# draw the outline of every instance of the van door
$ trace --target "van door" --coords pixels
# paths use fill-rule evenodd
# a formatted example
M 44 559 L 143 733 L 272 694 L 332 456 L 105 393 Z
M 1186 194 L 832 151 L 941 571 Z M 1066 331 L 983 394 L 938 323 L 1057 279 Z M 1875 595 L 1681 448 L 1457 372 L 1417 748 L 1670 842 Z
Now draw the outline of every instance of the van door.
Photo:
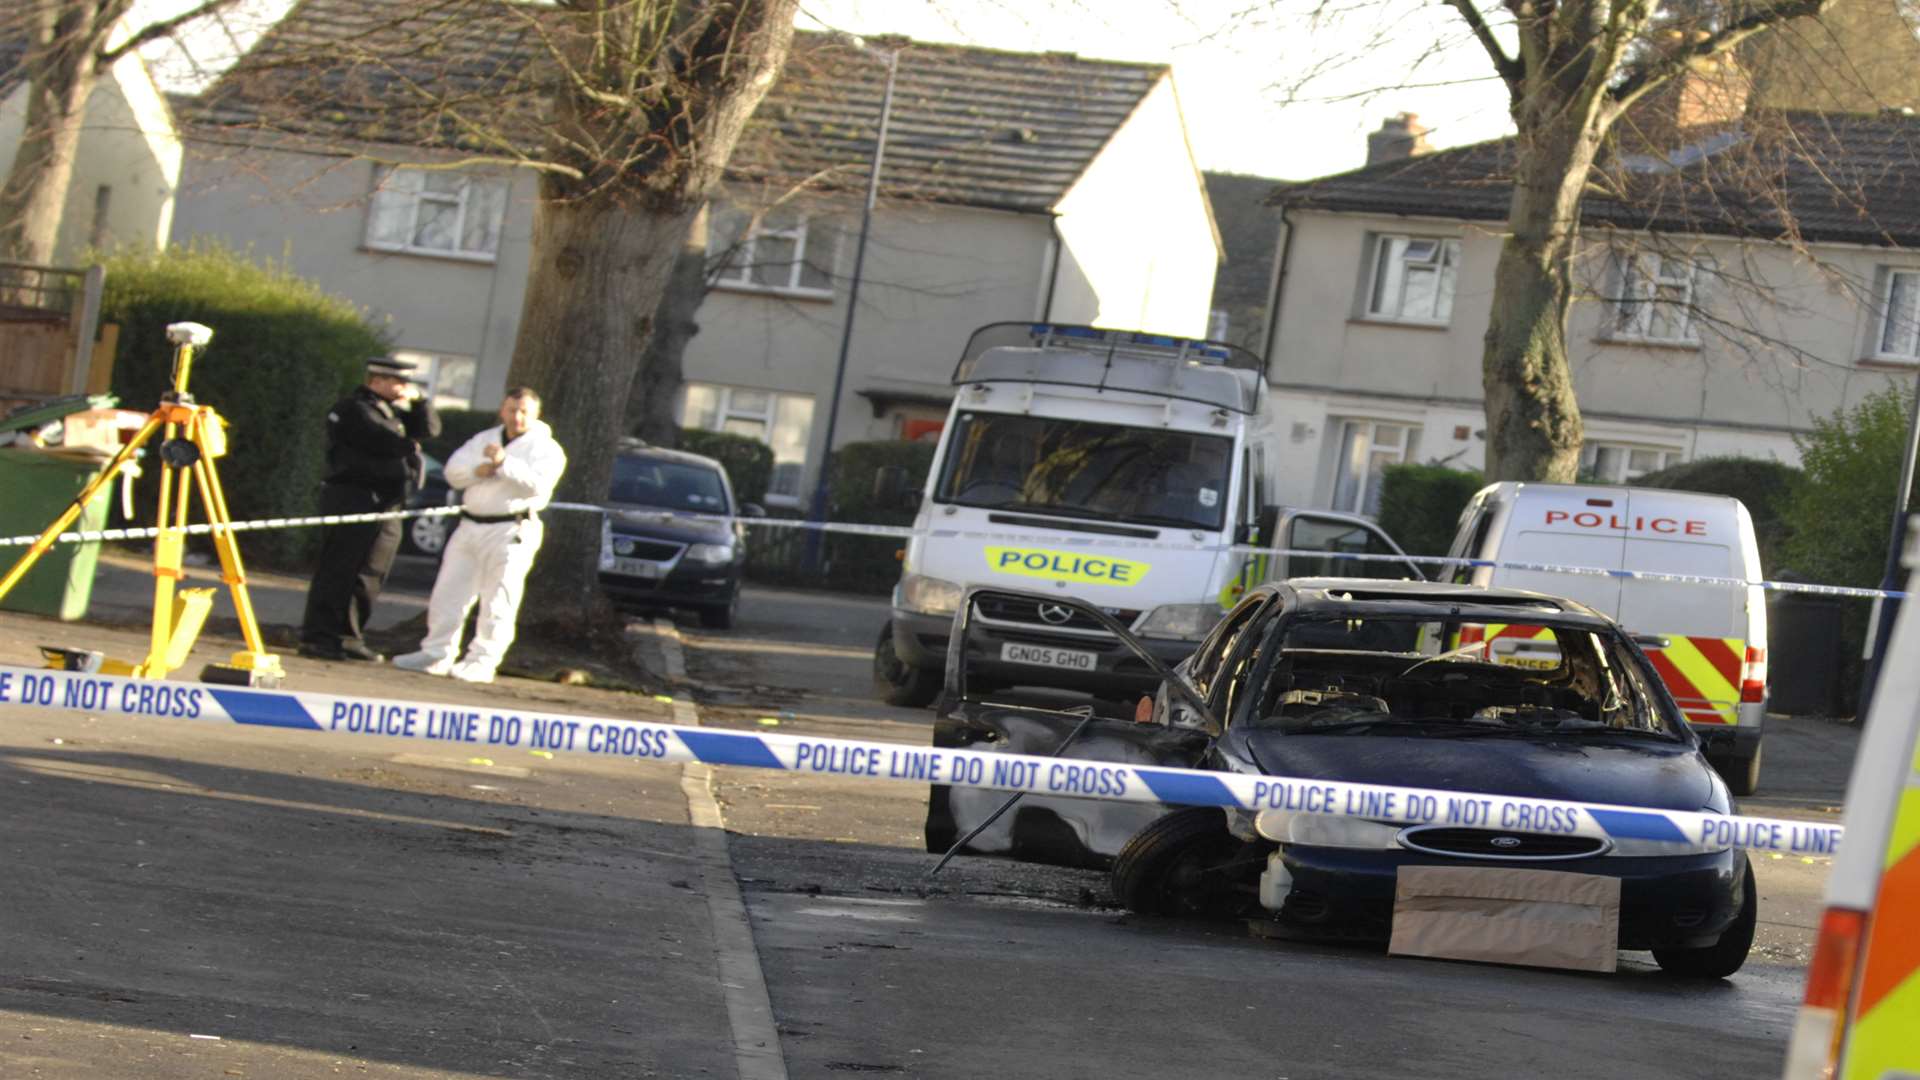
M 1625 498 L 1619 489 L 1590 489 L 1523 486 L 1517 494 L 1505 524 L 1490 550 L 1478 555 L 1502 563 L 1524 563 L 1618 570 L 1623 564 L 1626 538 L 1616 519 Z M 1491 586 L 1526 589 L 1576 600 L 1617 619 L 1621 592 L 1619 579 L 1595 575 L 1498 568 L 1489 577 Z
M 1306 511 L 1291 511 L 1279 517 L 1280 547 L 1290 551 L 1327 552 L 1326 556 L 1292 555 L 1276 561 L 1283 577 L 1342 577 L 1425 581 L 1425 576 L 1394 541 L 1374 525 L 1343 516 Z M 1343 554 L 1385 555 L 1400 556 L 1395 560 L 1342 558 Z
M 1747 643 L 1746 592 L 1744 586 L 1707 586 L 1643 580 L 1623 580 L 1618 622 L 1637 635 L 1689 721 L 1712 724 L 1735 724 L 1743 659 Z M 1738 523 L 1730 505 L 1652 488 L 1629 491 L 1625 509 L 1632 528 L 1625 542 L 1624 570 L 1720 577 L 1742 577 Z

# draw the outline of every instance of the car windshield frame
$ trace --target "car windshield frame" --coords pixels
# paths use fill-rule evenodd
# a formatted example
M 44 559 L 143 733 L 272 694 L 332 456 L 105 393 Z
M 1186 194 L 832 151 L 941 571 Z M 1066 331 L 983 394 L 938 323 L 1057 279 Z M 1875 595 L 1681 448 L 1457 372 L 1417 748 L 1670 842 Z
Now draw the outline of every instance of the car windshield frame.
M 1230 508 L 1234 441 L 1231 436 L 1023 413 L 965 410 L 958 415 L 947 441 L 934 500 L 939 503 L 995 511 L 1044 514 L 1097 521 L 1217 532 L 1223 528 Z M 1123 456 L 1085 490 L 1087 466 L 1074 466 L 1074 457 L 1111 456 L 1117 448 Z M 993 423 L 1008 426 L 997 443 L 988 443 Z M 1213 466 L 1194 457 L 1201 450 L 1216 452 Z M 1125 505 L 1101 507 L 1095 499 L 1122 500 Z M 999 500 L 968 492 L 1001 492 Z M 1168 450 L 1184 451 L 1185 460 L 1174 460 Z M 994 460 L 996 455 L 1009 453 L 1020 460 Z M 1161 460 L 1139 460 L 1142 454 L 1157 455 Z M 1032 424 L 1031 434 L 1016 428 Z M 976 430 L 982 435 L 967 443 Z M 1051 497 L 1049 487 L 1063 497 Z
M 1511 734 L 1541 737 L 1628 736 L 1694 746 L 1698 742 L 1665 689 L 1655 668 L 1629 636 L 1615 627 L 1596 624 L 1593 620 L 1556 618 L 1544 612 L 1527 618 L 1528 625 L 1555 632 L 1556 645 L 1560 635 L 1590 635 L 1599 670 L 1629 683 L 1620 703 L 1627 708 L 1636 692 L 1652 710 L 1640 724 L 1615 725 L 1596 718 L 1569 725 L 1561 718 L 1550 724 L 1527 722 L 1532 713 L 1518 710 L 1507 719 L 1404 716 L 1390 711 L 1357 710 L 1343 730 L 1359 732 L 1379 727 L 1397 735 Z M 1280 661 L 1304 655 L 1327 656 L 1348 653 L 1356 657 L 1356 669 L 1372 664 L 1387 672 L 1400 663 L 1391 681 L 1406 679 L 1421 669 L 1444 665 L 1517 683 L 1526 682 L 1525 669 L 1475 657 L 1465 650 L 1327 649 L 1284 646 L 1290 632 L 1305 625 L 1365 622 L 1436 623 L 1447 627 L 1444 640 L 1452 641 L 1460 626 L 1499 621 L 1495 608 L 1477 612 L 1473 605 L 1448 605 L 1425 612 L 1397 604 L 1393 610 L 1370 610 L 1358 604 L 1347 610 L 1321 605 L 1307 611 L 1284 611 L 1272 617 L 1251 647 L 1254 658 L 1222 719 L 1229 730 L 1238 725 L 1286 732 L 1289 728 L 1269 717 L 1257 716 Z M 1291 730 L 1294 734 L 1333 733 L 1337 725 L 1304 725 Z M 1628 669 L 1617 674 L 1606 670 L 1610 664 Z M 1572 679 L 1572 666 L 1563 662 L 1556 673 L 1564 669 Z M 1570 685 L 1561 693 L 1575 693 Z
M 701 462 L 680 460 L 655 454 L 623 453 L 615 456 L 606 502 L 611 506 L 731 517 L 734 513 L 732 492 L 722 469 Z M 621 494 L 622 465 L 629 462 L 641 462 L 666 470 L 683 470 L 690 474 L 700 474 L 713 478 L 712 490 L 718 497 L 718 505 L 698 503 L 678 505 L 664 501 L 648 502 L 616 497 Z M 702 498 L 712 497 L 706 492 L 700 491 Z M 663 482 L 660 489 L 664 492 L 668 486 Z

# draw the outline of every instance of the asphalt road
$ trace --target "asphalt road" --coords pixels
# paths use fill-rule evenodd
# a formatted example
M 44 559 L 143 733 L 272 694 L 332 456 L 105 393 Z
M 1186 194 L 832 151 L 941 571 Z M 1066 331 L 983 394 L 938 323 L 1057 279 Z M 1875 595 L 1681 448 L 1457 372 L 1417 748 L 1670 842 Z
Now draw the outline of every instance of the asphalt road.
M 1804 977 L 1827 867 L 1823 860 L 1760 859 L 1761 927 L 1750 964 L 1731 981 L 1697 984 L 1666 978 L 1645 953 L 1623 953 L 1618 974 L 1600 976 L 1390 957 L 1383 950 L 1275 940 L 1254 926 L 1190 924 L 1128 916 L 1109 900 L 1104 875 L 960 858 L 934 878 L 920 838 L 925 789 L 722 769 L 719 791 L 791 1075 L 1138 1077 L 1237 1075 L 1264 1077 L 1747 1077 L 1777 1075 Z M 702 689 L 704 722 L 746 728 L 777 718 L 784 730 L 926 743 L 932 714 L 883 706 L 870 695 L 867 650 L 886 616 L 883 602 L 753 589 L 730 635 L 682 627 L 690 674 Z M 1831 819 L 1838 811 L 1853 729 L 1803 720 L 1778 722 L 1769 738 L 1767 793 L 1746 803 L 1753 813 Z

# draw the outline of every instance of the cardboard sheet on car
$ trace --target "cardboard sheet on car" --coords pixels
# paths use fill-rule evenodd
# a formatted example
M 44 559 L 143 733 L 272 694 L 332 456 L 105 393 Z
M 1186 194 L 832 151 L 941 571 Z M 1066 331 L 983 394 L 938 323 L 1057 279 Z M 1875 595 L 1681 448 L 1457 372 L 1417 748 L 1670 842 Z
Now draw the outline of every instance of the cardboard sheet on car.
M 1540 869 L 1409 866 L 1399 869 L 1389 951 L 1396 954 L 1613 973 L 1617 964 L 1620 905 L 1620 879 Z

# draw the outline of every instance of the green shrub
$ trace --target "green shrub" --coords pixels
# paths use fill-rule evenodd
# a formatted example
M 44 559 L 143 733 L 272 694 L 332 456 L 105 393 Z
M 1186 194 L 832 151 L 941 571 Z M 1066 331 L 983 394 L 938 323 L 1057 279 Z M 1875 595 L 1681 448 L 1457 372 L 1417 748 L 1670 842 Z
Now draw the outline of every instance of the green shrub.
M 1741 500 L 1753 518 L 1763 569 L 1770 571 L 1781 565 L 1788 529 L 1784 512 L 1802 475 L 1801 470 L 1776 461 L 1733 457 L 1709 457 L 1668 467 L 1632 481 L 1633 485 L 1728 496 Z
M 1470 499 L 1485 483 L 1480 472 L 1459 470 L 1436 464 L 1403 464 L 1388 466 L 1383 473 L 1379 519 L 1380 527 L 1410 555 L 1444 555 L 1451 545 L 1460 516 Z
M 931 467 L 935 446 L 931 441 L 877 440 L 845 444 L 835 453 L 829 493 L 833 520 L 878 524 L 911 524 L 916 513 L 913 508 L 878 506 L 873 499 L 875 478 L 882 467 L 899 466 L 907 472 L 909 490 L 922 490 Z
M 422 442 L 424 452 L 445 463 L 455 451 L 480 432 L 501 424 L 497 410 L 465 409 L 438 410 L 442 423 L 442 434 Z
M 189 390 L 227 419 L 230 453 L 218 463 L 232 517 L 241 519 L 312 514 L 324 470 L 326 409 L 363 378 L 365 359 L 389 351 L 389 340 L 357 308 L 273 263 L 257 264 L 222 248 L 199 248 L 122 254 L 108 258 L 102 320 L 120 325 L 112 389 L 128 407 L 151 409 L 170 382 L 173 356 L 164 327 L 180 320 L 202 323 L 214 330 L 211 343 L 195 357 Z M 304 528 L 247 533 L 241 548 L 249 558 L 280 565 L 302 565 L 317 548 L 319 530 Z M 139 505 L 142 521 L 152 513 L 154 468 L 148 467 Z
M 774 453 L 766 443 L 749 436 L 684 427 L 680 432 L 679 449 L 714 458 L 722 464 L 733 487 L 736 498 L 742 503 L 764 503 L 774 464 Z
M 827 566 L 824 575 L 814 570 L 808 560 L 809 532 L 797 529 L 755 529 L 747 571 L 754 579 L 770 583 L 807 586 L 873 594 L 886 594 L 898 580 L 904 542 L 894 538 L 826 534 L 821 541 Z M 880 506 L 873 499 L 874 480 L 880 468 L 891 465 L 907 469 L 909 489 L 921 490 L 932 464 L 934 444 L 920 441 L 883 440 L 845 444 L 834 453 L 829 490 L 829 521 L 869 524 L 910 525 L 916 513 L 912 508 Z

